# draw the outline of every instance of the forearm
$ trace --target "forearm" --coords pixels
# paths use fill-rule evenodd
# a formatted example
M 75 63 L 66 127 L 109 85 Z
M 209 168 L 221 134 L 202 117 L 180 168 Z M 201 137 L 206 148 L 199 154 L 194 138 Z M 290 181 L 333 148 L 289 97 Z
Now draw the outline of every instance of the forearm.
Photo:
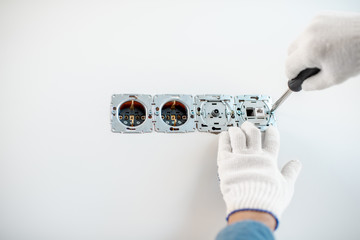
M 271 230 L 274 231 L 276 227 L 277 223 L 274 217 L 270 214 L 265 212 L 255 211 L 239 211 L 230 215 L 228 220 L 228 224 L 234 224 L 234 223 L 243 221 L 247 220 L 251 220 L 255 221 L 260 222 L 265 225 Z
M 243 221 L 236 222 L 232 224 L 231 224 L 226 227 L 221 231 L 219 233 L 216 238 L 216 240 L 274 240 L 274 237 L 272 231 L 267 226 L 260 222 L 251 220 L 245 220 Z

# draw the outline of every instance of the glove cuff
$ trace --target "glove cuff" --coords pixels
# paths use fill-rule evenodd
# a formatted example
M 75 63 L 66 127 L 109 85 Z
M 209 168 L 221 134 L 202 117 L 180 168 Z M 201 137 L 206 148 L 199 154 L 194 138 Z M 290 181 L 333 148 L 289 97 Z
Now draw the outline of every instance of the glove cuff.
M 280 219 L 281 215 L 283 211 L 287 206 L 290 199 L 293 191 L 286 191 L 276 186 L 279 184 L 272 184 L 270 180 L 269 182 L 246 182 L 238 184 L 232 187 L 230 191 L 224 197 L 227 207 L 227 215 L 235 211 L 245 209 L 254 209 L 269 212 L 277 219 Z M 284 196 L 284 194 L 288 195 L 290 196 Z
M 275 219 L 276 223 L 274 230 L 274 231 L 277 230 L 279 223 L 279 221 L 277 217 L 271 212 L 265 210 L 259 209 L 238 209 L 233 211 L 227 215 L 226 220 L 228 222 L 230 216 L 235 213 L 243 211 L 254 211 L 267 213 L 271 215 Z

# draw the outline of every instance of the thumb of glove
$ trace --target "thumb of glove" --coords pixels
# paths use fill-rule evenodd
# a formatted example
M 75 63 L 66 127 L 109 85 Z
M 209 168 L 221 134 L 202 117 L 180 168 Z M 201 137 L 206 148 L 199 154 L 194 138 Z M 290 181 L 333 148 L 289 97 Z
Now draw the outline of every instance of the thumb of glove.
M 290 183 L 294 184 L 301 170 L 302 166 L 301 162 L 297 160 L 292 160 L 285 164 L 281 171 L 282 174 L 285 179 Z

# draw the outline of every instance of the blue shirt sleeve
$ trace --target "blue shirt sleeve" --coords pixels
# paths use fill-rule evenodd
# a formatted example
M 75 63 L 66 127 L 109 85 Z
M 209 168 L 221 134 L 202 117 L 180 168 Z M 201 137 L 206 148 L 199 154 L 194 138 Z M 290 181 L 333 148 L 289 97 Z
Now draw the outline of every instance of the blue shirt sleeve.
M 262 223 L 255 221 L 250 220 L 247 220 L 238 222 L 235 223 L 227 226 L 219 232 L 216 238 L 216 240 L 274 240 L 274 236 L 272 232 L 267 226 Z

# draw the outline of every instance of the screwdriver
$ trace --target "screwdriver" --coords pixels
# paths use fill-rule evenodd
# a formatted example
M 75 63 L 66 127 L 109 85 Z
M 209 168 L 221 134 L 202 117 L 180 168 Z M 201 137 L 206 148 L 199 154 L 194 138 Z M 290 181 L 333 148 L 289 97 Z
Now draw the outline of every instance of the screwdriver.
M 307 68 L 303 70 L 295 77 L 295 78 L 288 81 L 288 88 L 289 88 L 274 104 L 270 112 L 271 113 L 275 111 L 290 95 L 293 92 L 298 92 L 302 90 L 302 83 L 307 79 L 312 76 L 316 75 L 321 70 L 318 68 Z

